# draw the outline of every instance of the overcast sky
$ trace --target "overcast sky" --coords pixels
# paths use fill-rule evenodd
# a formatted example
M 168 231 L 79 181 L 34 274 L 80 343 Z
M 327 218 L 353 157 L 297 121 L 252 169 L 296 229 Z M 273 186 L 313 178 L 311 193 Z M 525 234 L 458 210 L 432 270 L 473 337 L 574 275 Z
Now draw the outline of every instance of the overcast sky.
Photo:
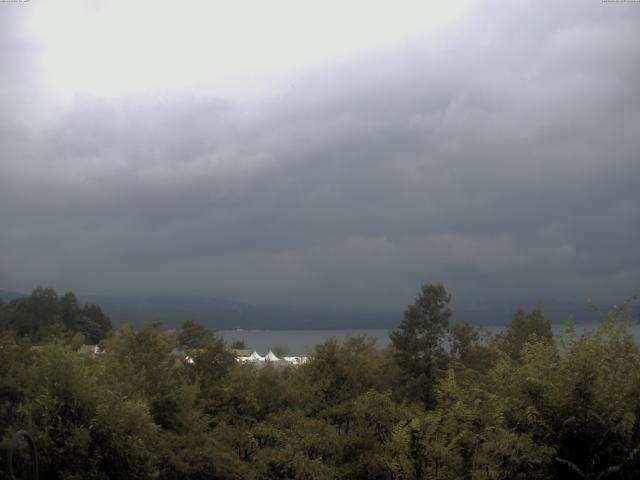
M 457 299 L 510 298 L 622 298 L 640 290 L 640 3 L 585 1 L 382 2 L 364 1 L 105 2 L 32 0 L 26 3 L 0 3 L 0 289 L 28 291 L 38 283 L 76 292 L 109 294 L 196 293 L 254 303 L 397 309 L 413 300 L 421 282 L 442 280 Z

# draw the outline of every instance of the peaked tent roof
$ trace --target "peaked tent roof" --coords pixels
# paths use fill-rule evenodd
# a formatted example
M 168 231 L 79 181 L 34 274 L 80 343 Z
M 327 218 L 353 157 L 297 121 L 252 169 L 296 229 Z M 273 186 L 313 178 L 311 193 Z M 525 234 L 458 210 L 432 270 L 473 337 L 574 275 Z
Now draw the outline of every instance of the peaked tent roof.
M 265 361 L 265 358 L 261 356 L 254 350 L 250 356 L 247 358 L 251 361 Z
M 266 356 L 265 355 L 265 360 L 268 361 L 275 362 L 281 360 L 270 350 Z

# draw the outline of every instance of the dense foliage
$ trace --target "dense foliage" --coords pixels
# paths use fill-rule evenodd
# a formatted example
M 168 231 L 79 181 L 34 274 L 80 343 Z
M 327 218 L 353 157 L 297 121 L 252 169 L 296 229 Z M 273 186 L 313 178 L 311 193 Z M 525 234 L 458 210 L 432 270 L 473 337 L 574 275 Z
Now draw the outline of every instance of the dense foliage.
M 554 337 L 541 309 L 518 311 L 503 333 L 494 337 L 468 324 L 449 325 L 449 295 L 441 285 L 425 285 L 386 349 L 378 349 L 372 339 L 358 336 L 341 343 L 332 338 L 313 349 L 310 362 L 299 367 L 256 366 L 238 363 L 221 338 L 190 321 L 178 332 L 163 331 L 156 324 L 121 328 L 102 341 L 106 353 L 82 356 L 73 343 L 74 329 L 65 321 L 60 298 L 45 290 L 34 292 L 34 303 L 2 305 L 4 334 L 0 339 L 0 445 L 3 457 L 11 434 L 22 427 L 32 432 L 41 452 L 42 479 L 414 479 L 526 479 L 639 478 L 640 463 L 640 349 L 629 330 L 622 308 L 609 313 L 598 328 L 578 337 L 570 324 L 562 335 Z M 31 324 L 44 327 L 17 329 L 16 311 L 28 311 Z M 50 298 L 47 309 L 36 310 L 42 296 Z M 189 356 L 176 355 L 175 347 L 183 347 Z
M 106 337 L 112 329 L 111 322 L 98 306 L 92 304 L 80 306 L 74 293 L 70 292 L 60 296 L 51 288 L 36 287 L 29 297 L 14 299 L 6 303 L 0 299 L 0 330 L 12 332 L 19 338 L 28 337 L 33 343 L 40 343 L 53 336 L 69 333 L 75 334 L 77 342 L 95 343 Z

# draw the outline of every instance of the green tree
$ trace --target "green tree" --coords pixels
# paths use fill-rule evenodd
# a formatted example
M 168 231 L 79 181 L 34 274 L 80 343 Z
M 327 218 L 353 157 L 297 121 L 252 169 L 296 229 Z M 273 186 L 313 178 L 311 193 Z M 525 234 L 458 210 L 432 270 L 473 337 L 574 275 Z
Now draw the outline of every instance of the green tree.
M 306 365 L 300 367 L 300 372 L 305 378 L 307 385 L 304 394 L 306 398 L 306 407 L 320 417 L 326 419 L 338 428 L 339 432 L 349 433 L 353 417 L 354 400 L 360 395 L 372 389 L 376 389 L 379 384 L 379 369 L 380 359 L 375 347 L 375 339 L 364 336 L 350 337 L 342 344 L 334 337 L 328 339 L 322 344 L 317 346 L 311 356 L 311 361 Z
M 444 354 L 442 343 L 448 328 L 448 321 L 452 314 L 450 303 L 451 297 L 441 283 L 431 284 L 422 284 L 421 292 L 414 304 L 410 305 L 404 314 L 404 318 L 399 327 L 390 333 L 390 337 L 395 348 L 394 358 L 399 368 L 401 375 L 399 386 L 400 393 L 407 400 L 418 401 L 429 407 L 433 407 L 435 403 L 434 386 L 438 377 L 438 371 L 442 369 Z
M 181 416 L 183 411 L 192 407 L 185 399 L 188 380 L 183 359 L 172 356 L 170 352 L 175 344 L 175 336 L 169 335 L 157 330 L 152 324 L 148 323 L 139 328 L 124 327 L 105 342 L 105 353 L 99 357 L 100 363 L 105 369 L 104 377 L 107 382 L 120 389 L 122 394 L 129 397 L 141 397 L 146 400 L 155 423 L 168 430 L 178 431 L 182 428 Z
M 452 357 L 465 363 L 466 358 L 469 356 L 474 345 L 478 343 L 479 339 L 479 333 L 470 323 L 461 323 L 450 326 L 450 330 L 451 344 L 450 349 L 450 353 Z
M 452 359 L 460 363 L 465 367 L 482 372 L 486 371 L 494 364 L 497 359 L 497 352 L 489 346 L 493 339 L 482 327 L 476 327 L 468 323 L 459 323 L 451 326 L 449 330 L 450 356 Z
M 109 317 L 104 313 L 100 307 L 94 304 L 84 305 L 81 311 L 79 322 L 78 332 L 84 333 L 88 340 L 94 343 L 98 343 L 101 340 L 106 338 L 112 329 L 111 321 Z
M 64 328 L 63 322 L 60 314 L 58 297 L 54 289 L 37 286 L 32 292 L 30 297 L 14 299 L 10 301 L 5 309 L 6 313 L 6 327 L 20 337 L 27 336 L 35 342 L 42 342 L 46 339 L 54 332 L 61 332 Z
M 142 399 L 123 396 L 100 381 L 94 364 L 67 347 L 58 343 L 50 343 L 40 349 L 21 355 L 20 381 L 19 388 L 21 392 L 14 406 L 13 414 L 9 424 L 3 425 L 3 448 L 15 430 L 24 428 L 31 432 L 38 446 L 42 478 L 63 479 L 154 479 L 157 474 L 155 464 L 158 452 L 153 444 L 157 430 Z
M 210 334 L 206 343 L 202 340 L 198 341 L 199 348 L 190 352 L 193 357 L 193 364 L 189 365 L 187 370 L 191 378 L 198 381 L 200 388 L 199 400 L 206 413 L 215 413 L 229 393 L 229 377 L 233 372 L 236 362 L 234 353 L 227 346 L 222 338 L 207 330 Z M 239 385 L 240 390 L 247 385 Z
M 550 321 L 545 317 L 541 307 L 539 305 L 530 312 L 521 308 L 516 311 L 512 319 L 505 332 L 497 338 L 498 343 L 502 350 L 515 359 L 519 359 L 523 346 L 530 340 L 535 339 L 548 343 L 553 341 L 553 335 Z
M 180 327 L 178 335 L 178 344 L 183 347 L 195 349 L 207 348 L 214 340 L 214 335 L 212 331 L 204 325 L 191 320 L 185 320 Z
M 88 342 L 96 343 L 108 336 L 112 329 L 109 317 L 105 315 L 97 305 L 88 305 L 80 308 L 77 298 L 73 292 L 68 292 L 59 298 L 54 289 L 37 286 L 29 297 L 15 299 L 8 303 L 2 310 L 0 326 L 5 330 L 9 330 L 20 336 L 25 336 L 37 343 L 43 343 L 49 336 L 72 336 L 77 333 L 83 334 Z
M 259 448 L 254 454 L 255 462 L 256 478 L 262 480 L 296 479 L 315 480 L 327 480 L 339 478 L 335 466 L 336 461 L 340 458 L 340 446 L 338 435 L 334 429 L 321 420 L 308 418 L 300 412 L 284 412 L 272 416 L 269 420 L 254 427 L 253 433 Z

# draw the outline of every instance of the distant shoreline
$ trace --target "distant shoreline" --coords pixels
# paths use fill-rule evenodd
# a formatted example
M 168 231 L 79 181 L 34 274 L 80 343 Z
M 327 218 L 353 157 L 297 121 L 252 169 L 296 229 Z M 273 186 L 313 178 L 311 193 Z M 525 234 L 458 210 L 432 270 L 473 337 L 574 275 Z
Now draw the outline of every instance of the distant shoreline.
M 383 348 L 390 343 L 388 334 L 391 329 L 368 329 L 346 328 L 344 329 L 271 329 L 221 330 L 216 331 L 228 344 L 238 341 L 243 341 L 248 348 L 256 350 L 262 354 L 279 347 L 285 348 L 288 354 L 297 355 L 305 354 L 316 345 L 321 344 L 332 336 L 342 341 L 351 336 L 367 335 L 376 339 L 376 344 L 379 348 Z M 593 322 L 589 323 L 575 323 L 576 333 L 579 335 L 600 325 L 599 323 Z M 489 325 L 484 327 L 489 333 L 494 334 L 505 329 L 507 325 Z M 559 334 L 566 327 L 566 323 L 556 323 L 551 325 L 555 334 Z M 640 325 L 633 323 L 630 328 L 636 339 L 640 340 Z

